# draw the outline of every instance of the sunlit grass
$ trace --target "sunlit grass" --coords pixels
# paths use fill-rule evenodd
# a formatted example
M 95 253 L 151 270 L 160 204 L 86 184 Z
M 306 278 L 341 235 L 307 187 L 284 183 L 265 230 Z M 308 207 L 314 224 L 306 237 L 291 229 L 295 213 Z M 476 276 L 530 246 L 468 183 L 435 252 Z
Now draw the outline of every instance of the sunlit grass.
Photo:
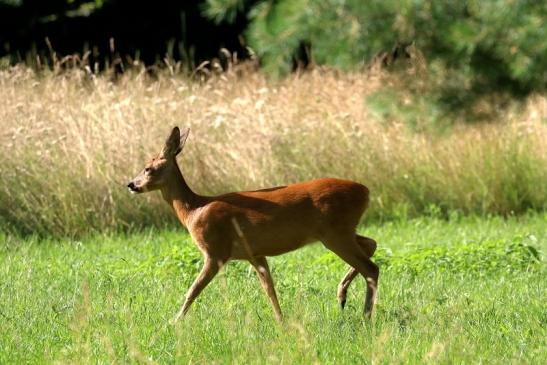
M 360 227 L 359 231 L 379 241 L 378 260 L 381 264 L 379 301 L 373 324 L 362 319 L 364 283 L 359 279 L 350 287 L 347 308 L 341 313 L 335 299 L 336 287 L 347 267 L 318 244 L 290 254 L 269 259 L 286 322 L 282 325 L 276 324 L 270 305 L 249 265 L 241 262 L 231 262 L 194 303 L 187 318 L 175 327 L 167 325 L 182 303 L 184 294 L 201 266 L 199 253 L 182 230 L 163 231 L 151 230 L 135 235 L 93 235 L 81 241 L 3 237 L 0 246 L 0 363 L 133 363 L 140 362 L 171 363 L 421 363 L 542 363 L 546 356 L 547 321 L 544 304 L 547 300 L 545 264 L 531 257 L 526 265 L 506 263 L 501 267 L 475 266 L 476 258 L 466 256 L 465 246 L 473 246 L 480 250 L 488 244 L 503 248 L 516 244 L 531 245 L 544 253 L 547 246 L 546 216 L 529 215 L 519 218 L 504 219 L 459 218 L 450 222 L 429 218 Z M 468 265 L 429 267 L 420 272 L 413 269 L 432 258 L 426 253 L 437 249 L 447 250 L 450 257 Z M 408 264 L 388 267 L 389 257 L 410 257 Z M 484 251 L 481 258 L 508 260 L 494 252 Z
M 76 69 L 56 74 L 35 75 L 27 69 L 17 67 L 0 71 L 0 227 L 11 231 L 59 235 L 79 235 L 86 232 L 147 226 L 172 226 L 177 224 L 168 208 L 156 194 L 134 197 L 128 195 L 124 184 L 159 150 L 171 127 L 175 125 L 192 127 L 192 132 L 179 163 L 191 186 L 199 193 L 214 194 L 234 190 L 260 188 L 326 176 L 354 179 L 370 187 L 372 203 L 366 217 L 389 219 L 429 214 L 445 216 L 452 214 L 520 214 L 530 210 L 544 210 L 547 202 L 547 127 L 545 123 L 545 97 L 532 97 L 522 110 L 510 109 L 502 119 L 474 126 L 456 124 L 450 131 L 415 133 L 401 120 L 379 121 L 365 99 L 382 85 L 382 80 L 363 73 L 345 74 L 321 69 L 274 82 L 257 73 L 228 73 L 200 83 L 161 71 L 153 81 L 145 73 L 129 72 L 113 82 L 107 75 L 95 75 Z

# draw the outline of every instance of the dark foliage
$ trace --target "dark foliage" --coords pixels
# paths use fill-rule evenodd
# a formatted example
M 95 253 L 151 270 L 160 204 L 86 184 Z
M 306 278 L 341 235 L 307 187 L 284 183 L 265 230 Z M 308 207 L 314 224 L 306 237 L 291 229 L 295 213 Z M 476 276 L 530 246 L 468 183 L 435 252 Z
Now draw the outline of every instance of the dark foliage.
M 9 56 L 11 63 L 26 61 L 32 63 L 39 54 L 46 60 L 51 54 L 51 49 L 62 56 L 76 53 L 83 55 L 89 52 L 88 57 L 92 64 L 119 56 L 124 63 L 130 63 L 136 58 L 149 65 L 168 56 L 191 65 L 196 65 L 205 60 L 217 57 L 222 47 L 243 57 L 246 52 L 244 41 L 240 36 L 247 25 L 247 20 L 243 13 L 237 15 L 231 23 L 218 24 L 202 15 L 204 0 L 159 0 L 152 3 L 127 0 L 107 0 L 101 1 L 69 0 L 0 0 L 0 56 Z

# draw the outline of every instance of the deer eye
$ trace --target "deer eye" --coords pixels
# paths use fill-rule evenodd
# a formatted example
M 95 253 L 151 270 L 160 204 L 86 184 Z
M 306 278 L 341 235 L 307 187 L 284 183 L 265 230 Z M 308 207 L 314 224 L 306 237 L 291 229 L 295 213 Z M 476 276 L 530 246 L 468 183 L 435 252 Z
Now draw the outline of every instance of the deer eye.
M 153 170 L 151 168 L 147 167 L 144 169 L 144 170 L 145 173 L 149 173 Z

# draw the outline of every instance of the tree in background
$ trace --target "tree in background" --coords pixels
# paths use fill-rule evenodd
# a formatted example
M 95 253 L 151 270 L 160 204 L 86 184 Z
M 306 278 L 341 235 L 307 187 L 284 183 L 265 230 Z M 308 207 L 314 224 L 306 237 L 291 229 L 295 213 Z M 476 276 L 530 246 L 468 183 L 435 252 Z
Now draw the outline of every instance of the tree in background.
M 275 75 L 282 75 L 290 71 L 292 61 L 303 42 L 311 45 L 311 58 L 315 64 L 335 66 L 344 69 L 354 69 L 366 63 L 377 53 L 391 48 L 399 42 L 413 42 L 430 64 L 430 71 L 445 78 L 447 90 L 465 90 L 475 95 L 501 91 L 516 97 L 525 96 L 535 91 L 544 92 L 547 84 L 547 32 L 546 28 L 547 1 L 505 0 L 474 1 L 430 0 L 269 0 L 259 1 L 237 0 L 206 0 L 205 13 L 217 22 L 231 22 L 237 12 L 245 12 L 251 22 L 246 32 L 249 44 L 258 55 L 265 69 Z M 453 92 L 446 94 L 458 98 L 466 98 Z

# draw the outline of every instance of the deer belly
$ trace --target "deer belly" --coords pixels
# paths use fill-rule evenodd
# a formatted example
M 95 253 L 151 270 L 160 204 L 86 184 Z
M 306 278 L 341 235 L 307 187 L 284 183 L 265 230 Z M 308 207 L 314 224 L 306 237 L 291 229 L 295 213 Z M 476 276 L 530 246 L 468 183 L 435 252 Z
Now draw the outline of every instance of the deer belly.
M 243 239 L 236 239 L 232 247 L 232 257 L 235 259 L 248 259 L 249 255 L 256 256 L 275 256 L 296 250 L 315 240 L 302 234 L 287 233 L 281 232 L 266 234 L 264 232 L 261 234 L 256 234 L 248 235 Z

